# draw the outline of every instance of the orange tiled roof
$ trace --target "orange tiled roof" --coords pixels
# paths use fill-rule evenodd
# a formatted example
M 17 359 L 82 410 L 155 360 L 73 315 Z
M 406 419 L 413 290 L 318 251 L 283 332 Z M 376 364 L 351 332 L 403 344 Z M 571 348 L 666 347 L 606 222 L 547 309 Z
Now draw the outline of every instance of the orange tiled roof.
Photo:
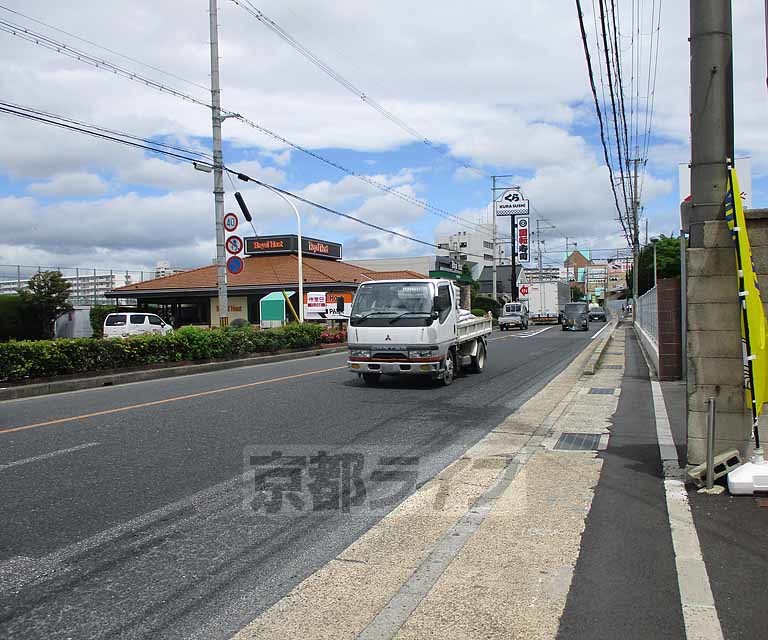
M 400 271 L 378 272 L 344 262 L 310 257 L 303 257 L 303 278 L 305 284 L 363 283 L 370 280 L 424 278 L 426 277 L 413 271 Z M 238 275 L 228 274 L 227 279 L 229 287 L 271 286 L 288 285 L 298 283 L 298 256 L 294 255 L 253 256 L 244 258 L 244 270 Z M 136 291 L 216 289 L 216 264 L 203 267 L 114 289 L 123 292 Z

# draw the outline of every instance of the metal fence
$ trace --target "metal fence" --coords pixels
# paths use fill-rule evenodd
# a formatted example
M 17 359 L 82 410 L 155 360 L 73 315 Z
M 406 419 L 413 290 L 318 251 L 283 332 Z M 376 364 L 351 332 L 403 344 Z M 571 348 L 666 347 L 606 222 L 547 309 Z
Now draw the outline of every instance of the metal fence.
M 103 269 L 96 268 L 16 265 L 0 265 L 0 295 L 14 294 L 28 285 L 29 281 L 35 274 L 46 271 L 58 271 L 70 285 L 69 303 L 75 305 L 88 305 L 115 304 L 115 300 L 105 297 L 106 292 L 123 286 L 170 275 L 187 269 L 173 269 L 166 266 L 145 270 Z M 120 302 L 128 305 L 129 298 Z
M 657 288 L 654 287 L 641 296 L 636 301 L 636 323 L 649 337 L 658 348 L 658 317 L 657 294 Z

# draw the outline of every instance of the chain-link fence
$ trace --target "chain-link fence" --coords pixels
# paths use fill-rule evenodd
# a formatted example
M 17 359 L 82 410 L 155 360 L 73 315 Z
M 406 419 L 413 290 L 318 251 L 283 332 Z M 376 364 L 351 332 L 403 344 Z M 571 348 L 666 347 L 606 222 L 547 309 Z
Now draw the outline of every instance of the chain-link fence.
M 35 274 L 46 271 L 58 271 L 70 285 L 69 304 L 89 306 L 117 303 L 115 299 L 106 297 L 106 292 L 123 286 L 170 275 L 187 269 L 175 269 L 162 265 L 152 270 L 100 269 L 96 268 L 18 265 L 0 265 L 0 295 L 15 294 L 20 289 L 26 288 L 30 280 Z M 136 300 L 120 298 L 119 304 L 130 304 Z
M 657 294 L 657 288 L 654 287 L 641 296 L 636 301 L 636 323 L 648 336 L 653 342 L 658 347 L 658 317 Z

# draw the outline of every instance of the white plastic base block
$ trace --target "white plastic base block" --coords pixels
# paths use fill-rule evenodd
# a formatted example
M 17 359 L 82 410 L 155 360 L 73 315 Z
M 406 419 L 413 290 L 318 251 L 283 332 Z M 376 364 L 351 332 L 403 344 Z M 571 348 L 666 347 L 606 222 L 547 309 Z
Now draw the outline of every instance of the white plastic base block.
M 736 495 L 751 495 L 757 492 L 768 492 L 768 463 L 764 460 L 762 450 L 756 450 L 752 461 L 744 464 L 732 471 L 728 475 L 728 487 L 731 494 Z

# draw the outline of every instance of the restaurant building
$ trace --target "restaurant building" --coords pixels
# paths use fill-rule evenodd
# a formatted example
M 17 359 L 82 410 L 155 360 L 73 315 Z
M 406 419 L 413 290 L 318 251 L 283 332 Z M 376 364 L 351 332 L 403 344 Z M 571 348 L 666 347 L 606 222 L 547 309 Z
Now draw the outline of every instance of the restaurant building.
M 288 299 L 285 320 L 290 320 L 290 305 L 298 312 L 298 239 L 296 235 L 245 237 L 245 254 L 241 273 L 227 273 L 229 320 L 243 319 L 253 324 L 261 324 L 262 309 L 273 309 L 276 298 Z M 138 309 L 154 312 L 171 321 L 174 326 L 196 325 L 219 326 L 217 265 L 211 265 L 114 289 L 105 294 L 109 299 L 131 298 L 136 300 Z M 344 298 L 346 315 L 350 311 L 353 296 L 361 282 L 389 279 L 424 278 L 422 274 L 407 270 L 377 271 L 342 261 L 342 244 L 303 237 L 303 283 L 305 320 L 333 319 L 338 296 Z M 264 298 L 269 305 L 261 305 Z

